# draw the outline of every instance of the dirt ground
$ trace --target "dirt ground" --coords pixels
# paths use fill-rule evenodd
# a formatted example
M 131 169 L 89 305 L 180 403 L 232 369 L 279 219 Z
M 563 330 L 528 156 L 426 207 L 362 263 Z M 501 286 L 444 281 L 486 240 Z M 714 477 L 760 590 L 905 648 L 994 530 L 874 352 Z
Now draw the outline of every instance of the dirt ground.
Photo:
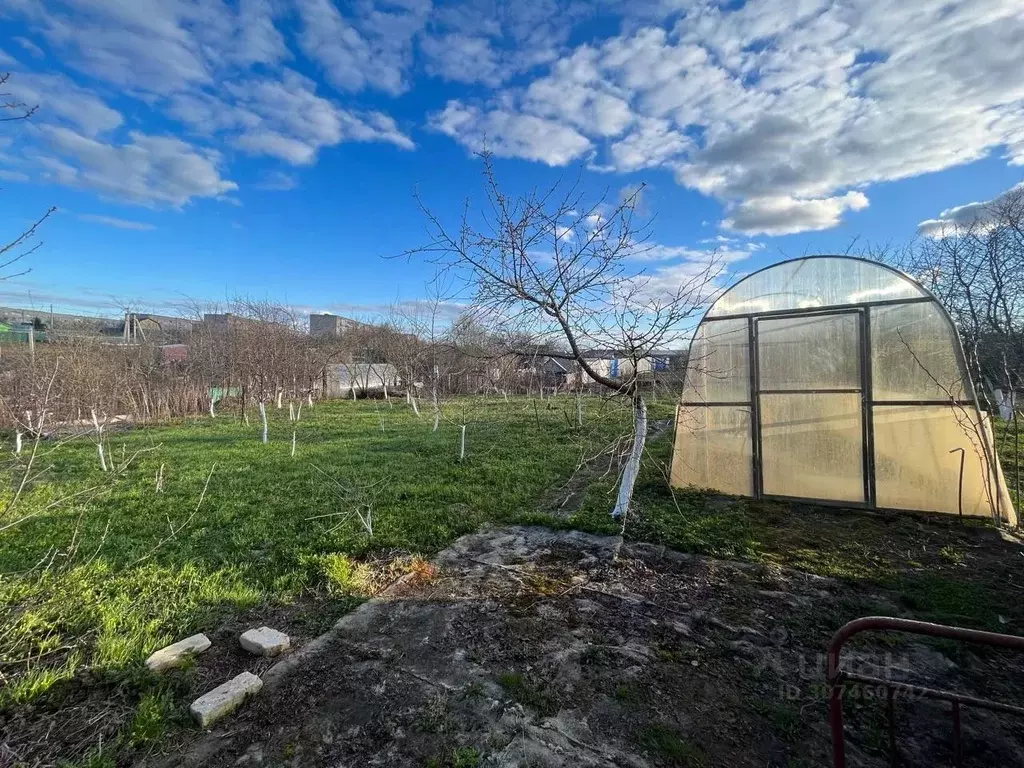
M 617 537 L 516 526 L 464 536 L 437 557 L 435 574 L 422 571 L 342 618 L 329 632 L 266 672 L 263 692 L 178 755 L 147 758 L 146 766 L 422 766 L 426 768 L 489 766 L 831 766 L 824 687 L 825 648 L 832 631 L 846 620 L 868 613 L 895 613 L 892 596 L 795 570 L 688 555 L 645 544 L 625 544 Z M 942 643 L 879 636 L 849 645 L 848 665 L 863 673 L 1012 700 L 1024 679 L 1020 660 L 998 652 L 966 653 Z M 900 765 L 951 765 L 953 760 L 948 704 L 902 698 L 896 704 Z M 1021 721 L 969 708 L 963 719 L 965 765 L 1024 766 L 1024 732 Z M 884 705 L 871 689 L 848 690 L 848 759 L 851 766 L 888 766 Z

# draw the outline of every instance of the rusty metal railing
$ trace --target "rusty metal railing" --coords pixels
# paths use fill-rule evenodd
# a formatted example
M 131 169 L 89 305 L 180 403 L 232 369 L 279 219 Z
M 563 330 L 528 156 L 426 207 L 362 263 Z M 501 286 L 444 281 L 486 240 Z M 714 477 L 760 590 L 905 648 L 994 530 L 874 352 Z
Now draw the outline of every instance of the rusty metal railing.
M 961 707 L 965 705 L 1024 716 L 1024 707 L 882 678 L 841 671 L 840 666 L 840 654 L 845 643 L 854 635 L 868 631 L 896 631 L 1001 647 L 1024 652 L 1024 637 L 974 630 L 906 619 L 883 617 L 864 617 L 849 622 L 836 632 L 829 644 L 827 662 L 827 683 L 829 691 L 829 712 L 833 749 L 834 768 L 846 768 L 845 739 L 843 721 L 843 693 L 846 682 L 885 687 L 890 757 L 890 763 L 895 768 L 897 761 L 894 697 L 897 692 L 951 702 L 954 759 L 957 768 L 963 765 L 961 729 Z

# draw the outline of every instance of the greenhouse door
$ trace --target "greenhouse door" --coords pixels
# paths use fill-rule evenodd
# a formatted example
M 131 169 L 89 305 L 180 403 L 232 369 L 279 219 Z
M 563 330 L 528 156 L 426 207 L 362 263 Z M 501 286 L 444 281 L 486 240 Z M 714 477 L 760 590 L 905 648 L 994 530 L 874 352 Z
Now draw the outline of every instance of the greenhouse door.
M 866 382 L 863 360 L 864 314 L 859 311 L 815 312 L 756 318 L 753 322 L 753 342 L 757 352 L 752 378 L 755 392 L 754 468 L 757 491 L 760 496 L 840 502 L 855 505 L 868 503 L 867 478 L 869 471 L 864 417 Z

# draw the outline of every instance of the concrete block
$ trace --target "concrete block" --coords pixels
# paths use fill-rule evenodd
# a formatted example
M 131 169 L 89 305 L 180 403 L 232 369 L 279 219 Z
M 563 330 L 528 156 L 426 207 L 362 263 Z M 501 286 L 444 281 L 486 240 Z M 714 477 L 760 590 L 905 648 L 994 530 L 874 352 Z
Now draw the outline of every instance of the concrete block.
M 215 688 L 202 696 L 192 703 L 190 707 L 190 712 L 198 724 L 204 728 L 208 727 L 218 720 L 235 710 L 247 697 L 256 693 L 262 688 L 263 682 L 259 677 L 249 672 L 243 673 Z
M 200 633 L 184 639 L 154 652 L 145 662 L 146 666 L 153 672 L 159 672 L 183 665 L 186 660 L 210 647 L 211 642 L 205 635 Z
M 246 631 L 240 637 L 240 643 L 243 648 L 253 654 L 270 657 L 278 655 L 289 649 L 290 645 L 289 637 L 285 634 L 271 628 L 264 626 L 259 628 Z

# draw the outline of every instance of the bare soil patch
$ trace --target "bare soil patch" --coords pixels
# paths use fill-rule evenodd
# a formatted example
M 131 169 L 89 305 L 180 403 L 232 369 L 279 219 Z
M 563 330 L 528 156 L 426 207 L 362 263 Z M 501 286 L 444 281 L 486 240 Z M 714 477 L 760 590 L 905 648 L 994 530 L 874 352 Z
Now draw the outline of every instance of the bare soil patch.
M 831 764 L 824 694 L 824 652 L 829 635 L 845 621 L 867 613 L 895 613 L 894 595 L 877 586 L 862 586 L 770 564 L 742 563 L 680 553 L 647 544 L 625 544 L 617 537 L 516 526 L 464 536 L 437 557 L 437 573 L 421 572 L 341 619 L 330 633 L 269 673 L 267 688 L 239 714 L 199 739 L 186 753 L 145 760 L 145 765 L 394 766 L 814 766 Z M 1019 696 L 1024 675 L 1020 659 L 999 653 L 975 653 L 941 644 L 889 638 L 851 645 L 850 662 L 863 672 L 994 696 Z M 952 764 L 949 720 L 942 704 L 906 699 L 897 705 L 902 765 Z M 1014 719 L 969 709 L 964 719 L 966 765 L 1024 765 L 1024 732 Z M 868 691 L 851 691 L 847 707 L 850 765 L 887 766 L 884 706 Z

